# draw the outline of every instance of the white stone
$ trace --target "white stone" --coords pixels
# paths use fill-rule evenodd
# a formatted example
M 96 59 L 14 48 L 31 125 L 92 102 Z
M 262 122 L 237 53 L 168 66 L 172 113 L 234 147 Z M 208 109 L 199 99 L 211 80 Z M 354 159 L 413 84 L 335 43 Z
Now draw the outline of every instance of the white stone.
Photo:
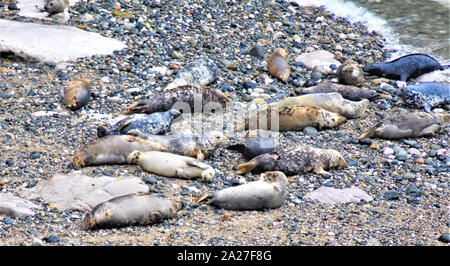
M 96 33 L 84 31 L 75 27 L 54 25 L 46 25 L 5 20 L 0 19 L 0 52 L 10 52 L 28 61 L 52 62 L 57 63 L 95 55 L 104 55 L 111 54 L 116 50 L 121 50 L 127 46 L 121 42 L 110 38 L 104 37 Z
M 53 205 L 58 209 L 62 211 L 70 209 L 73 210 L 90 211 L 99 204 L 112 198 L 137 192 L 148 192 L 149 188 L 140 178 L 134 177 L 125 177 L 117 178 L 105 176 L 94 178 L 84 175 L 80 172 L 73 172 L 67 175 L 58 174 L 46 180 L 40 182 L 34 187 L 20 191 L 21 196 L 30 199 L 34 199 L 39 198 Z
M 372 197 L 362 190 L 354 186 L 349 188 L 339 189 L 334 188 L 330 187 L 323 186 L 311 192 L 307 193 L 304 197 L 305 200 L 316 200 L 322 203 L 327 203 L 331 204 L 353 202 L 359 202 L 364 199 L 367 202 L 373 200 Z
M 321 66 L 327 68 L 325 69 L 329 72 L 333 71 L 328 67 L 332 64 L 336 65 L 338 68 L 341 64 L 338 60 L 334 59 L 334 54 L 324 50 L 317 50 L 308 53 L 304 53 L 299 55 L 295 58 L 295 62 L 302 62 L 308 67 L 312 68 Z

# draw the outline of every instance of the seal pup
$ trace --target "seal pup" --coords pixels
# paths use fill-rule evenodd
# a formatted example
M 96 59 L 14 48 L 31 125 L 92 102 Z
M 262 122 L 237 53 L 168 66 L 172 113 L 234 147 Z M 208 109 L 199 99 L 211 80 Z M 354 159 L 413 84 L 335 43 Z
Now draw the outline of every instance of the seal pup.
M 342 95 L 336 92 L 330 93 L 317 93 L 309 94 L 293 97 L 287 97 L 279 101 L 278 104 L 280 107 L 293 105 L 297 105 L 316 106 L 331 112 L 337 113 L 343 116 L 348 119 L 356 118 L 360 117 L 367 108 L 369 104 L 369 100 L 363 99 L 360 101 L 351 101 L 343 98 Z
M 137 164 L 145 171 L 168 177 L 178 177 L 186 179 L 191 179 L 200 178 L 206 182 L 211 182 L 215 176 L 215 171 L 211 166 L 201 162 L 191 157 L 184 156 L 166 152 L 152 151 L 145 152 L 133 151 L 128 157 L 128 164 Z
M 79 168 L 92 165 L 115 164 L 126 164 L 128 155 L 135 150 L 142 151 L 149 151 L 153 150 L 162 151 L 167 151 L 166 147 L 158 143 L 149 140 L 145 140 L 131 135 L 112 135 L 92 140 L 73 155 L 72 161 L 73 167 Z
M 298 88 L 294 91 L 299 95 L 316 93 L 327 93 L 336 92 L 342 95 L 346 99 L 354 101 L 358 101 L 364 99 L 373 100 L 381 98 L 390 99 L 392 98 L 388 95 L 380 94 L 373 90 L 368 90 L 349 85 L 336 84 L 336 83 L 323 82 L 315 86 L 304 88 Z
M 288 79 L 290 75 L 290 68 L 287 59 L 288 54 L 287 53 L 283 48 L 276 48 L 272 54 L 268 57 L 267 62 L 267 67 L 270 74 L 286 83 L 288 82 Z
M 68 84 L 64 90 L 64 103 L 66 107 L 72 110 L 78 110 L 89 102 L 90 98 L 90 80 L 86 78 L 72 81 Z
M 409 85 L 396 91 L 396 94 L 400 96 L 406 104 L 418 109 L 424 108 L 425 112 L 430 113 L 432 108 L 441 105 L 445 105 L 450 104 L 450 86 L 442 83 L 436 82 L 424 82 L 416 85 Z
M 358 139 L 377 137 L 387 139 L 395 139 L 417 137 L 431 135 L 437 132 L 445 122 L 449 122 L 450 115 L 446 114 L 430 114 L 422 112 L 413 112 L 411 113 L 399 114 L 388 118 L 378 123 L 374 126 L 364 132 Z
M 359 87 L 362 85 L 365 80 L 364 77 L 364 73 L 360 65 L 351 59 L 346 59 L 343 64 L 340 65 L 337 70 L 336 74 L 339 83 L 344 84 L 351 85 Z
M 296 147 L 286 150 L 280 150 L 270 153 L 260 155 L 245 163 L 239 165 L 237 169 L 237 174 L 244 174 L 250 172 L 259 173 L 269 171 L 280 171 L 287 175 L 296 175 L 311 171 L 317 174 L 327 174 L 325 170 L 335 167 L 340 169 L 346 167 L 347 163 L 341 154 L 337 151 L 333 149 L 324 149 L 301 145 L 297 145 Z
M 224 108 L 227 102 L 231 102 L 233 101 L 219 90 L 206 87 L 202 87 L 186 85 L 187 86 L 182 86 L 166 91 L 161 92 L 152 96 L 147 100 L 141 100 L 134 103 L 127 107 L 124 112 L 125 114 L 140 113 L 147 113 L 147 114 L 166 111 L 172 109 L 175 103 L 185 103 L 189 105 L 190 111 L 191 113 L 198 112 L 202 112 L 205 105 L 211 102 L 219 103 Z
M 218 69 L 215 63 L 211 59 L 207 58 L 202 58 L 188 64 L 177 73 L 173 81 L 168 84 L 163 91 L 166 91 L 177 87 L 189 85 L 194 86 L 202 86 L 207 85 L 217 79 L 218 75 Z
M 122 135 L 126 133 L 131 130 L 138 130 L 143 133 L 150 134 L 164 134 L 168 132 L 172 123 L 174 119 L 181 115 L 179 111 L 175 109 L 171 109 L 165 112 L 158 112 L 150 114 L 133 114 L 126 117 L 116 122 L 110 124 L 99 126 L 97 129 L 97 137 L 103 137 L 109 135 Z
M 249 160 L 257 156 L 265 153 L 269 153 L 273 151 L 275 146 L 274 141 L 271 137 L 249 137 L 247 136 L 243 142 L 226 147 L 226 149 L 236 151 L 240 153 L 248 160 Z
M 59 13 L 63 13 L 65 10 L 65 9 L 69 8 L 69 0 L 46 0 L 45 3 L 44 10 L 51 15 L 54 15 Z
M 256 113 L 251 113 L 250 115 L 245 117 L 245 122 L 235 127 L 234 130 L 239 131 L 245 129 L 258 129 L 265 126 L 268 128 L 262 128 L 269 130 L 278 130 L 282 131 L 295 130 L 301 130 L 308 126 L 312 126 L 319 129 L 336 127 L 345 122 L 347 119 L 340 115 L 315 106 L 295 105 L 283 106 L 278 108 L 276 104 L 267 104 L 257 109 Z M 272 115 L 272 112 L 278 112 L 278 120 L 276 114 Z M 271 121 L 273 117 L 275 121 Z
M 370 64 L 363 67 L 363 70 L 371 75 L 380 76 L 396 80 L 407 81 L 408 79 L 417 77 L 423 74 L 431 72 L 437 70 L 441 70 L 444 68 L 439 62 L 429 55 L 415 53 L 417 54 L 409 54 L 388 62 Z
M 208 198 L 207 204 L 223 209 L 234 210 L 259 210 L 265 208 L 279 208 L 288 194 L 287 187 L 287 179 L 285 174 L 279 171 L 272 171 L 261 174 L 258 181 L 251 182 L 246 184 L 226 188 L 217 192 L 204 196 L 200 196 L 197 201 L 200 202 Z
M 88 230 L 104 228 L 112 228 L 137 225 L 147 225 L 160 222 L 166 219 L 171 218 L 180 210 L 185 207 L 185 203 L 183 201 L 176 199 L 173 200 L 154 196 L 148 193 L 140 192 L 113 198 L 98 205 L 84 216 L 81 223 L 81 228 L 84 230 Z
M 157 143 L 165 149 L 163 150 L 159 150 L 186 156 L 193 157 L 200 161 L 203 161 L 205 157 L 216 149 L 220 145 L 225 144 L 228 140 L 220 131 L 213 131 L 197 135 L 188 134 L 166 135 L 156 135 L 144 134 L 134 130 L 131 130 L 126 134 L 136 136 L 152 143 Z

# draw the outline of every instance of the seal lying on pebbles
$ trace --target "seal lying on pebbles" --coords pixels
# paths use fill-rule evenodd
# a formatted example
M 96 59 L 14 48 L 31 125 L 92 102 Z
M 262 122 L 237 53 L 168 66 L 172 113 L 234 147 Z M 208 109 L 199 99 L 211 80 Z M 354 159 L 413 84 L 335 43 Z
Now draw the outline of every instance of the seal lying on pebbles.
M 79 168 L 91 165 L 114 164 L 123 164 L 127 163 L 127 158 L 130 153 L 136 150 L 141 151 L 149 151 L 153 150 L 162 151 L 168 150 L 165 146 L 155 142 L 139 138 L 129 135 L 112 135 L 110 136 L 106 136 L 98 139 L 94 139 L 74 154 L 72 160 L 73 166 Z
M 197 158 L 197 160 L 202 161 L 210 153 L 215 150 L 218 146 L 227 142 L 227 138 L 219 131 L 214 131 L 208 132 L 204 134 L 194 135 L 157 135 L 143 134 L 134 130 L 128 131 L 128 135 L 133 135 L 143 139 L 152 143 L 157 143 L 165 149 L 160 151 L 165 151 L 181 155 Z
M 328 173 L 324 170 L 334 167 L 343 168 L 347 166 L 346 161 L 338 151 L 331 149 L 324 149 L 301 145 L 299 145 L 291 149 L 276 151 L 272 153 L 265 154 L 258 156 L 247 162 L 239 165 L 237 169 L 237 174 L 244 174 L 250 172 L 280 171 L 287 175 L 296 175 L 311 171 L 317 174 L 323 174 Z
M 126 108 L 124 112 L 125 114 L 140 113 L 147 113 L 147 114 L 166 111 L 173 108 L 178 108 L 173 104 L 178 103 L 186 103 L 189 107 L 189 112 L 202 112 L 205 106 L 206 105 L 211 102 L 219 103 L 223 108 L 227 102 L 231 102 L 233 101 L 220 91 L 216 89 L 212 89 L 207 87 L 200 87 L 187 85 L 179 87 L 153 95 L 150 99 L 138 101 Z M 182 108 L 185 106 L 180 106 L 178 107 Z
M 290 70 L 289 65 L 286 59 L 287 55 L 286 51 L 282 48 L 276 48 L 272 54 L 268 57 L 267 62 L 267 67 L 270 74 L 286 83 L 287 83 L 288 79 L 290 75 Z
M 358 86 L 358 87 L 362 85 L 365 79 L 364 78 L 364 73 L 360 65 L 351 59 L 346 59 L 343 64 L 340 65 L 337 70 L 336 75 L 338 79 L 339 83 L 344 84 L 352 85 L 354 86 Z
M 145 152 L 133 151 L 128 157 L 128 164 L 139 164 L 143 170 L 163 176 L 170 177 L 178 177 L 188 179 L 200 178 L 204 181 L 211 182 L 215 176 L 215 171 L 212 167 L 193 158 L 189 157 L 166 152 L 152 151 Z
M 422 112 L 418 112 L 414 113 L 408 113 L 396 115 L 378 123 L 363 133 L 358 139 L 376 137 L 387 139 L 396 139 L 412 137 L 418 137 L 433 134 L 439 130 L 442 125 L 450 120 L 450 115 L 446 114 L 429 114 Z
M 90 98 L 90 79 L 81 79 L 75 80 L 70 82 L 64 90 L 64 103 L 66 107 L 72 110 L 78 110 L 89 102 Z
M 406 104 L 418 109 L 423 108 L 427 113 L 431 113 L 431 108 L 441 105 L 445 105 L 450 104 L 450 86 L 442 83 L 436 82 L 424 82 L 417 85 L 409 85 L 396 91 L 396 94 L 400 96 Z
M 355 101 L 364 99 L 375 100 L 373 99 L 384 98 L 389 99 L 390 96 L 377 93 L 373 90 L 367 90 L 363 89 L 353 86 L 324 82 L 312 87 L 304 88 L 297 88 L 295 91 L 296 93 L 301 95 L 305 94 L 318 93 L 327 93 L 336 92 L 342 95 L 344 98 Z
M 280 107 L 294 105 L 301 105 L 314 106 L 319 107 L 331 112 L 337 113 L 347 118 L 355 118 L 360 117 L 362 113 L 366 110 L 369 104 L 369 100 L 365 99 L 358 102 L 344 99 L 339 93 L 335 92 L 333 93 L 318 93 L 310 94 L 294 97 L 288 97 L 281 100 L 277 103 Z
M 386 78 L 404 81 L 406 81 L 411 78 L 414 78 L 426 73 L 441 69 L 442 71 L 443 67 L 439 62 L 430 56 L 425 54 L 408 54 L 410 55 L 403 56 L 392 61 L 383 63 L 376 63 L 367 65 L 363 67 L 363 70 L 371 75 L 386 77 Z
M 185 206 L 185 203 L 180 200 L 172 200 L 153 196 L 148 193 L 143 193 L 141 192 L 117 197 L 109 200 L 98 205 L 84 216 L 81 224 L 82 230 L 87 230 L 101 228 L 111 228 L 138 225 L 146 225 L 160 222 L 165 219 L 171 218 L 181 209 Z
M 150 114 L 133 114 L 117 122 L 107 125 L 102 125 L 97 128 L 97 137 L 103 137 L 109 135 L 121 135 L 126 133 L 131 130 L 138 130 L 143 133 L 150 134 L 164 134 L 169 131 L 171 125 L 174 119 L 181 115 L 179 111 L 175 109 L 171 109 L 165 112 L 158 112 Z
M 259 180 L 238 186 L 230 187 L 208 195 L 199 197 L 198 202 L 200 202 L 206 199 L 210 199 L 207 204 L 220 208 L 231 210 L 259 210 L 265 208 L 279 208 L 288 194 L 287 189 L 287 179 L 284 173 L 277 171 L 273 171 L 262 173 Z
M 266 153 L 273 152 L 275 144 L 273 139 L 269 137 L 253 137 L 251 138 L 247 137 L 243 142 L 226 147 L 226 149 L 237 151 L 243 154 L 244 157 L 249 160 L 259 155 Z
M 218 69 L 215 63 L 211 59 L 207 58 L 203 58 L 198 60 L 197 60 L 190 63 L 180 70 L 176 75 L 173 81 L 168 84 L 164 90 L 166 91 L 174 88 L 182 86 L 191 85 L 203 86 L 208 84 L 212 82 L 217 79 L 218 75 Z
M 245 129 L 258 129 L 266 126 L 267 128 L 262 129 L 287 131 L 288 130 L 301 130 L 308 126 L 313 126 L 319 129 L 336 127 L 343 123 L 348 119 L 336 113 L 330 112 L 319 107 L 313 106 L 293 105 L 278 107 L 272 104 L 268 104 L 259 108 L 256 113 L 251 113 L 250 118 L 245 116 L 245 122 L 235 127 L 234 130 L 239 131 Z M 276 121 L 277 115 L 271 112 L 278 112 L 278 121 Z

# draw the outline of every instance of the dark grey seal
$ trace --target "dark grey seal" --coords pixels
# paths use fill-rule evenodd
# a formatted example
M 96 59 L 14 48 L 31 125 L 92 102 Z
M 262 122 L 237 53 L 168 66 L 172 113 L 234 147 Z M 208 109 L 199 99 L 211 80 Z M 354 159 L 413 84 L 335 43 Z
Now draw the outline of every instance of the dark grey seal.
M 417 77 L 423 74 L 431 72 L 437 70 L 443 70 L 445 67 L 440 64 L 437 60 L 428 55 L 424 54 L 410 54 L 405 56 L 401 57 L 389 62 L 379 63 L 370 64 L 363 67 L 363 70 L 371 75 L 379 76 L 388 78 L 396 80 L 407 81 L 408 79 Z

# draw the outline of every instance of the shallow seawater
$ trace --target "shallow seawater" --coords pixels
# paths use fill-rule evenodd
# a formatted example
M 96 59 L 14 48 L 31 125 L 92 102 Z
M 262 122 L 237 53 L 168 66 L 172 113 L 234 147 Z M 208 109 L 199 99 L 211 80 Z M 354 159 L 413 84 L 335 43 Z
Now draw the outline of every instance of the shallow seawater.
M 395 57 L 406 54 L 416 52 L 429 54 L 435 57 L 443 64 L 450 64 L 450 0 L 340 0 L 323 0 L 326 9 L 337 15 L 349 18 L 353 22 L 361 22 L 367 26 L 370 30 L 374 30 L 383 34 L 387 40 L 389 44 L 388 48 L 396 50 L 392 55 Z

